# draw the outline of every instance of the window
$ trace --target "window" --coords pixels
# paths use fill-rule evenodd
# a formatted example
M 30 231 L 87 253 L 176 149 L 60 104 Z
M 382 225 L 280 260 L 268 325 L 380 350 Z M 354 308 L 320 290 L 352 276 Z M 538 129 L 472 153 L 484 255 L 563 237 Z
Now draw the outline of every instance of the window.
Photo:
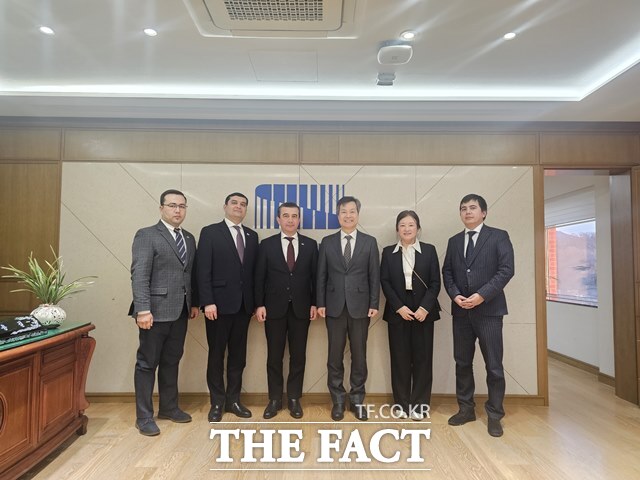
M 594 219 L 590 220 L 546 227 L 546 284 L 547 300 L 598 307 L 596 264 L 596 224 Z

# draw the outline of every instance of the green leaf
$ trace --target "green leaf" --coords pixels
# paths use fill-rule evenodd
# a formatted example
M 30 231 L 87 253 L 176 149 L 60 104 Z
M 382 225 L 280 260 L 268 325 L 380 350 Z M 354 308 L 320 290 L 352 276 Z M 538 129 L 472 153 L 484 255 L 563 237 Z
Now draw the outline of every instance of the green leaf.
M 85 281 L 85 279 L 94 278 L 98 278 L 95 276 L 88 276 L 77 279 L 67 284 L 64 283 L 66 273 L 62 272 L 63 265 L 61 257 L 57 255 L 52 246 L 51 249 L 54 258 L 51 262 L 44 260 L 45 269 L 33 255 L 32 251 L 28 258 L 28 271 L 23 271 L 11 265 L 0 267 L 12 273 L 9 275 L 3 275 L 2 278 L 8 278 L 17 280 L 19 284 L 24 285 L 24 288 L 12 290 L 12 292 L 18 292 L 25 291 L 33 293 L 42 303 L 53 304 L 57 304 L 66 297 L 84 290 L 84 287 L 88 286 L 94 283 L 93 281 Z

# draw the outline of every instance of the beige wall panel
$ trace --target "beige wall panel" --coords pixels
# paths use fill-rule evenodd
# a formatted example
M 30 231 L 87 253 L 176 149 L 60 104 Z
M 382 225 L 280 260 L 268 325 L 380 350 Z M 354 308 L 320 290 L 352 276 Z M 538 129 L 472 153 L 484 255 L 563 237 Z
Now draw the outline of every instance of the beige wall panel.
M 377 237 L 380 248 L 396 242 L 395 217 L 400 210 L 411 208 L 419 211 L 423 224 L 422 239 L 436 246 L 440 259 L 444 256 L 447 238 L 463 228 L 457 210 L 457 201 L 475 184 L 492 185 L 491 190 L 484 193 L 489 201 L 491 224 L 509 230 L 517 253 L 516 277 L 508 287 L 510 314 L 505 320 L 505 366 L 509 376 L 507 394 L 537 395 L 537 385 L 534 292 L 528 287 L 534 271 L 532 251 L 533 236 L 531 167 L 492 166 L 461 166 L 301 165 L 163 164 L 70 162 L 64 164 L 61 227 L 61 250 L 71 278 L 93 274 L 99 276 L 95 287 L 62 302 L 70 318 L 82 318 L 90 311 L 98 342 L 87 384 L 88 392 L 132 392 L 137 338 L 135 323 L 125 315 L 131 299 L 130 282 L 131 242 L 136 229 L 158 222 L 158 196 L 163 189 L 176 185 L 188 196 L 189 210 L 184 226 L 197 237 L 202 226 L 222 220 L 224 195 L 235 190 L 244 192 L 250 200 L 245 224 L 253 228 L 263 216 L 257 210 L 269 209 L 256 194 L 256 188 L 262 184 L 313 185 L 345 185 L 345 193 L 358 196 L 363 204 L 360 220 L 361 229 Z M 205 370 L 208 352 L 203 317 L 190 321 L 180 373 L 181 392 L 206 392 Z M 366 390 L 371 393 L 387 393 L 391 391 L 387 325 L 378 314 L 371 322 L 368 345 L 369 377 Z M 434 393 L 454 394 L 455 382 L 448 297 L 442 292 L 443 320 L 437 322 L 434 358 Z M 303 392 L 308 393 L 326 393 L 326 364 L 327 338 L 324 319 L 311 324 Z M 267 357 L 264 325 L 254 321 L 250 323 L 247 363 L 242 386 L 246 392 L 263 393 L 267 391 L 265 364 Z M 479 351 L 476 362 L 478 393 L 486 392 L 482 359 Z M 335 229 L 307 229 L 303 233 L 319 240 Z M 261 240 L 277 231 L 271 227 L 257 228 Z M 348 352 L 344 359 L 347 376 L 350 368 Z M 334 205 L 335 198 L 324 198 L 325 206 Z
M 26 267 L 28 255 L 33 252 L 36 257 L 51 260 L 50 245 L 57 249 L 58 242 L 60 195 L 60 163 L 44 164 L 0 164 L 0 202 L 5 208 L 9 217 L 0 230 L 0 265 L 12 264 L 21 269 Z
M 0 129 L 0 161 L 6 160 L 11 161 L 22 161 L 37 160 L 44 161 L 57 161 L 60 159 L 61 129 L 17 129 L 8 128 L 6 129 Z
M 537 163 L 537 134 L 400 134 L 366 133 L 336 134 L 302 134 L 302 163 L 387 164 L 391 163 L 444 165 L 463 164 L 508 165 L 531 165 Z
M 64 161 L 111 161 L 134 162 L 239 163 L 269 163 L 278 164 L 298 162 L 298 138 L 296 133 L 258 132 L 169 131 L 75 130 L 66 130 L 65 135 L 65 146 L 63 155 Z
M 636 165 L 640 164 L 640 136 L 632 134 L 602 134 L 593 133 L 589 134 L 540 134 L 540 162 L 544 165 L 573 166 L 613 166 Z

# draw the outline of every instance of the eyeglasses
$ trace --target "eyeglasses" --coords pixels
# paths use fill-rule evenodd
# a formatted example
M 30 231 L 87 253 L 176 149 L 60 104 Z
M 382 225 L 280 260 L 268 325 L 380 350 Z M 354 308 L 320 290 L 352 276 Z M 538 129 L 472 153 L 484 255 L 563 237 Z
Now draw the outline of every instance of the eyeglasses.
M 163 204 L 163 206 L 168 207 L 168 208 L 173 210 L 177 209 L 181 210 L 185 210 L 187 209 L 187 205 L 183 204 L 178 204 L 172 203 L 170 204 Z

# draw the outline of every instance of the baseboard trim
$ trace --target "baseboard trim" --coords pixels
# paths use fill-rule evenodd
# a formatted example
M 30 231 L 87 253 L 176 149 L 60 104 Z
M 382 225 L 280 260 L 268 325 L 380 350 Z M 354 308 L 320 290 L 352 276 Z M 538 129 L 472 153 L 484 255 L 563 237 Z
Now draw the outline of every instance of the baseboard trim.
M 557 360 L 591 374 L 597 377 L 598 381 L 610 386 L 615 387 L 615 377 L 601 373 L 599 367 L 587 363 L 573 358 L 569 356 L 551 350 L 547 350 L 549 357 Z
M 135 397 L 134 392 L 110 393 L 94 392 L 85 394 L 87 399 L 90 403 L 135 403 Z M 537 395 L 515 395 L 506 395 L 504 402 L 507 405 L 534 406 L 545 406 L 544 397 Z M 305 405 L 331 405 L 331 396 L 327 393 L 305 393 L 303 396 Z M 268 393 L 241 393 L 242 402 L 251 405 L 262 405 L 268 403 Z M 209 394 L 197 392 L 180 393 L 180 400 L 186 403 L 209 402 Z M 393 398 L 391 394 L 381 393 L 366 394 L 366 401 L 375 404 L 393 404 Z M 457 404 L 455 394 L 433 394 L 432 399 L 432 406 Z M 475 395 L 476 403 L 480 406 L 487 398 L 486 394 Z M 157 393 L 153 397 L 157 402 Z

